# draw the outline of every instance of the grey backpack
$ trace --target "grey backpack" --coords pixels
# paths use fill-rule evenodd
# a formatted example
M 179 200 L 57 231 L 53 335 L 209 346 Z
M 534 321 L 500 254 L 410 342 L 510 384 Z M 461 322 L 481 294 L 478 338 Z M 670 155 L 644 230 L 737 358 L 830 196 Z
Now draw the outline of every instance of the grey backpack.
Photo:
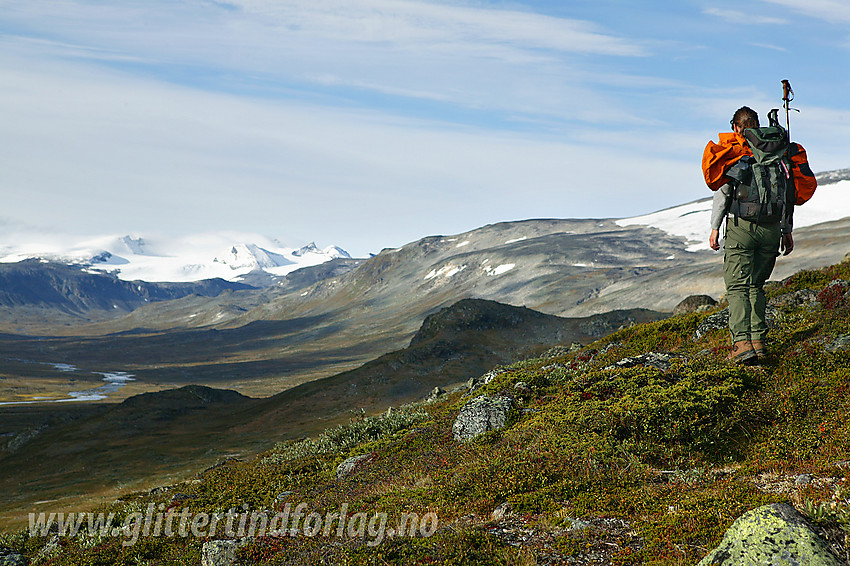
M 741 218 L 760 224 L 770 224 L 779 222 L 782 218 L 787 206 L 793 206 L 796 200 L 793 182 L 790 177 L 790 166 L 786 156 L 789 146 L 787 131 L 772 119 L 769 127 L 745 129 L 743 134 L 753 154 L 740 159 L 725 175 L 737 182 L 729 212 L 737 218 Z

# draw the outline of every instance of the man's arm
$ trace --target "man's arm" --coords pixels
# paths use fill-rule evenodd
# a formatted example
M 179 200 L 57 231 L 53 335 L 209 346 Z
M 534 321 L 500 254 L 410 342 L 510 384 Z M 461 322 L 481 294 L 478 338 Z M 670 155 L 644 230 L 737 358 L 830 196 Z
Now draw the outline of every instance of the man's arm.
M 780 243 L 780 250 L 782 250 L 784 255 L 789 255 L 793 251 L 794 247 L 794 243 L 792 233 L 787 233 L 783 234 Z
M 720 249 L 719 238 L 719 229 L 712 229 L 709 236 L 709 242 L 710 248 L 716 251 Z
M 732 184 L 726 183 L 719 188 L 714 194 L 712 202 L 711 229 L 709 240 L 710 249 L 716 250 L 720 250 L 719 237 L 719 229 L 728 212 L 731 201 Z

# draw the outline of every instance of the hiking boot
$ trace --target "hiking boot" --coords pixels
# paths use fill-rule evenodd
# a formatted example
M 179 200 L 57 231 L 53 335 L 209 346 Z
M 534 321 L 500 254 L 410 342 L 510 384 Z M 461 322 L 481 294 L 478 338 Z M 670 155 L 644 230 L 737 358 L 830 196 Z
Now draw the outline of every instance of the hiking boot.
M 766 357 L 766 346 L 762 340 L 752 340 L 751 345 L 755 353 L 759 357 Z
M 747 364 L 757 359 L 757 356 L 750 342 L 746 340 L 742 341 L 735 342 L 731 351 L 727 357 L 727 361 L 732 361 L 741 364 Z

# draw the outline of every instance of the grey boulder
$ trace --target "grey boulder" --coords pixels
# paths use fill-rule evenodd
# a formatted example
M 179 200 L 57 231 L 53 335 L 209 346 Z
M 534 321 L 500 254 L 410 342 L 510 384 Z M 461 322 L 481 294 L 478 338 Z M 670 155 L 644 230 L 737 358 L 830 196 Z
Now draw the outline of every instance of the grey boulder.
M 513 406 L 512 398 L 505 396 L 490 397 L 485 395 L 481 395 L 469 401 L 460 411 L 452 427 L 453 434 L 455 441 L 467 441 L 489 431 L 501 429 L 506 426 L 509 413 Z
M 697 566 L 735 566 L 754 565 L 789 566 L 839 566 L 843 564 L 830 552 L 826 543 L 813 529 L 809 523 L 798 511 L 788 504 L 771 504 L 751 510 L 737 519 L 726 533 L 719 546 L 705 557 Z

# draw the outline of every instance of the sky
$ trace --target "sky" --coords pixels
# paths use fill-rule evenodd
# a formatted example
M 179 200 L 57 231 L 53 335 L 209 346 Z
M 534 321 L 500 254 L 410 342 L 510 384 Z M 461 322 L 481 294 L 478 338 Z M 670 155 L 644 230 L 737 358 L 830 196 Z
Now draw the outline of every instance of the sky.
M 66 234 L 184 235 L 200 232 L 237 231 L 263 234 L 293 244 L 337 245 L 360 257 L 431 235 L 460 233 L 491 223 L 532 218 L 620 218 L 640 215 L 709 196 L 698 167 L 705 144 L 728 126 L 733 110 L 747 104 L 761 114 L 781 105 L 781 79 L 789 79 L 795 92 L 790 135 L 805 147 L 815 172 L 850 167 L 850 2 L 843 0 L 528 0 L 524 1 L 384 0 L 1 0 L 0 21 L 0 235 L 30 230 Z

